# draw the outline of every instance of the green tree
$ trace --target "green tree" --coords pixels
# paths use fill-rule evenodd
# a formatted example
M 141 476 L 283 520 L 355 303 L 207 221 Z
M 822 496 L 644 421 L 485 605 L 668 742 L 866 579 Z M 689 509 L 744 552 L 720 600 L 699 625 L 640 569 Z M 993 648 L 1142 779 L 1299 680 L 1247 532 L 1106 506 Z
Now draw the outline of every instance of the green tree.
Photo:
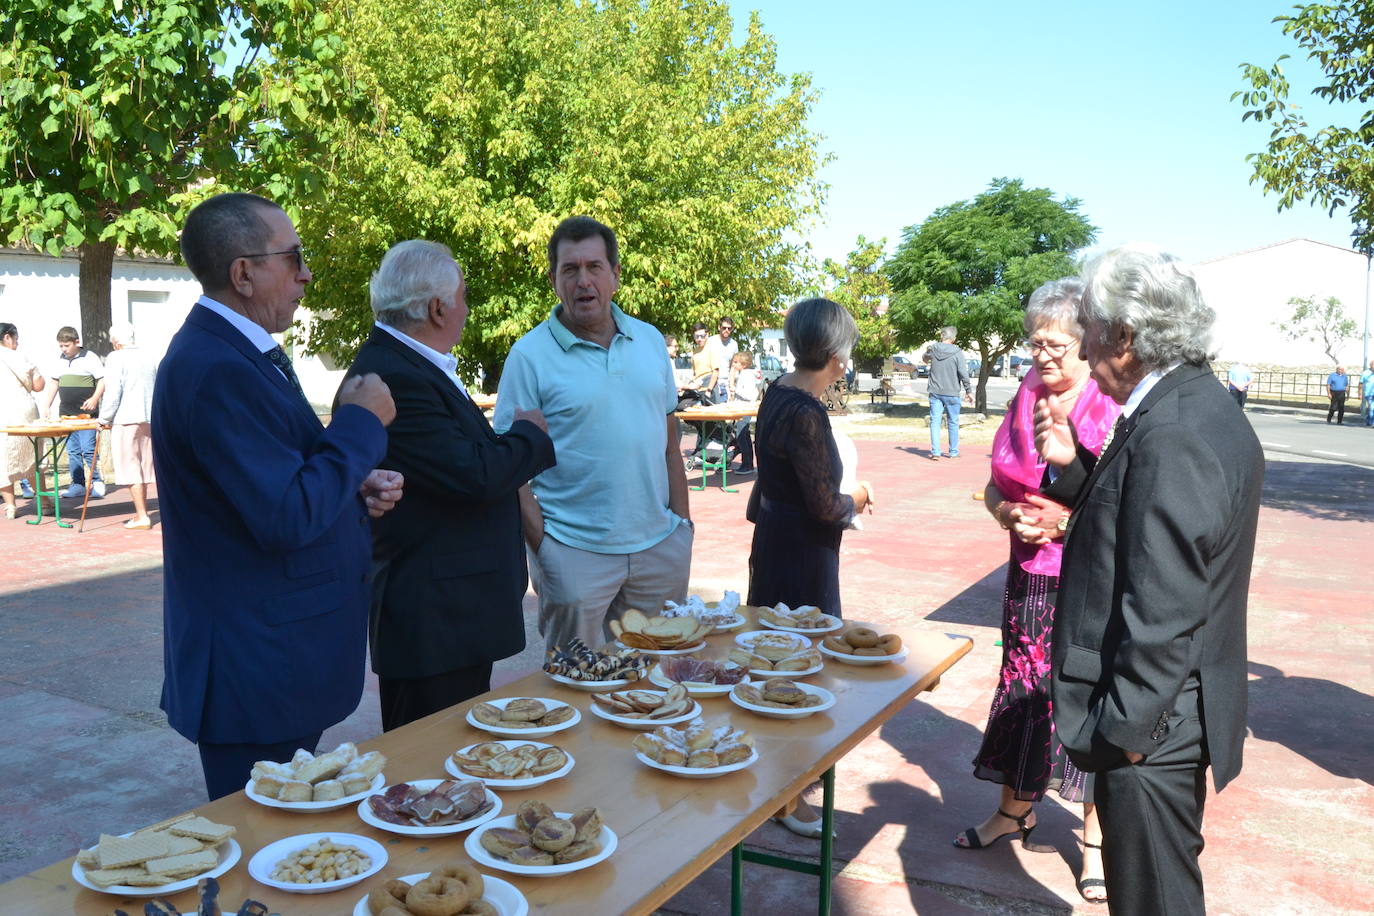
M 1269 69 L 1249 63 L 1240 64 L 1243 79 L 1251 87 L 1231 94 L 1245 109 L 1241 119 L 1272 124 L 1267 150 L 1246 156 L 1253 167 L 1250 182 L 1279 195 L 1278 209 L 1282 211 L 1305 199 L 1334 213 L 1338 209 L 1349 206 L 1355 246 L 1366 253 L 1374 251 L 1374 110 L 1368 109 L 1356 115 L 1353 106 L 1368 104 L 1374 96 L 1374 18 L 1367 0 L 1344 0 L 1336 3 L 1308 4 L 1294 7 L 1294 12 L 1274 19 L 1321 70 L 1325 82 L 1312 88 L 1311 94 L 1343 114 L 1351 114 L 1354 124 L 1311 125 L 1300 106 L 1289 101 L 1292 87 L 1281 63 L 1290 55 L 1282 55 Z
M 99 352 L 108 352 L 111 268 L 117 248 L 164 256 L 174 252 L 185 211 L 219 189 L 214 177 L 227 176 L 233 190 L 257 190 L 283 201 L 310 176 L 293 163 L 313 161 L 290 134 L 307 109 L 330 111 L 330 61 L 340 42 L 330 34 L 330 20 L 309 0 L 181 0 L 6 0 L 0 37 L 0 237 L 56 255 L 73 248 L 80 254 L 79 296 L 83 341 Z
M 962 201 L 937 209 L 923 223 L 909 227 L 887 268 L 895 295 L 890 315 L 900 345 L 910 347 L 935 338 L 943 325 L 957 325 L 959 346 L 978 349 L 982 365 L 977 383 L 976 408 L 986 411 L 986 385 L 994 360 L 1009 353 L 1024 336 L 1022 324 L 1025 305 L 1030 293 L 1043 283 L 1075 272 L 1074 252 L 1094 241 L 1096 230 L 1078 210 L 1080 201 L 1072 197 L 1057 201 L 1050 189 L 1025 189 L 1020 180 L 998 179 L 973 201 Z
M 860 336 L 853 355 L 856 366 L 862 366 L 864 371 L 877 372 L 882 360 L 891 355 L 895 347 L 896 333 L 886 313 L 892 288 L 882 265 L 886 239 L 871 241 L 860 235 L 844 263 L 826 259 L 821 266 L 826 295 L 849 310 L 858 325 Z
M 1358 328 L 1357 323 L 1346 315 L 1339 298 L 1333 296 L 1318 304 L 1314 296 L 1289 298 L 1288 304 L 1296 307 L 1287 321 L 1275 322 L 1278 328 L 1289 340 L 1304 339 L 1320 344 L 1334 365 L 1340 363 L 1338 352 L 1343 344 L 1357 336 Z
M 776 307 L 801 288 L 795 269 L 801 250 L 798 232 L 819 210 L 817 138 L 805 123 L 814 98 L 807 78 L 778 72 L 775 45 L 754 17 L 737 45 L 727 3 L 629 0 L 582 3 L 533 0 L 348 0 L 345 68 L 370 105 L 342 125 L 320 120 L 320 129 L 336 130 L 325 203 L 305 216 L 301 231 L 312 249 L 317 276 L 308 301 L 315 313 L 308 346 L 346 363 L 368 331 L 366 280 L 390 244 L 418 236 L 449 244 L 468 275 L 471 315 L 459 353 L 465 375 L 484 368 L 490 387 L 513 341 L 546 317 L 555 300 L 546 280 L 546 241 L 561 218 L 583 212 L 615 228 L 622 244 L 623 286 L 616 300 L 626 310 L 671 332 L 730 313 L 743 333 L 776 323 Z

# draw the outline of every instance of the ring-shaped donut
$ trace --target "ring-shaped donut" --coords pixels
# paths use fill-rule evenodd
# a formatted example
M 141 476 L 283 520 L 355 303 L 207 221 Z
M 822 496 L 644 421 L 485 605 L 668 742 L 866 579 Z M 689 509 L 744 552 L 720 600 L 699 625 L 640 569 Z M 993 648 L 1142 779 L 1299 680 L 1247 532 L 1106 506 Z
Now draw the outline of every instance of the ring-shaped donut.
M 872 648 L 878 645 L 881 637 L 873 630 L 866 627 L 854 627 L 844 633 L 843 638 L 852 646 L 856 648 Z
M 888 634 L 881 637 L 878 646 L 884 650 L 884 654 L 891 655 L 897 655 L 901 650 L 903 645 L 900 636 L 893 634 Z
M 369 891 L 367 900 L 370 913 L 374 916 L 381 916 L 388 907 L 405 908 L 406 895 L 410 889 L 410 885 L 398 879 L 391 879 L 384 884 Z
M 457 879 L 463 883 L 468 893 L 470 906 L 472 902 L 481 900 L 485 892 L 483 877 L 472 865 L 465 863 L 455 863 L 433 872 L 431 876 L 435 875 Z
M 446 877 L 433 874 L 411 886 L 406 896 L 405 907 L 416 916 L 457 916 L 468 905 L 468 892 L 462 881 L 452 877 Z

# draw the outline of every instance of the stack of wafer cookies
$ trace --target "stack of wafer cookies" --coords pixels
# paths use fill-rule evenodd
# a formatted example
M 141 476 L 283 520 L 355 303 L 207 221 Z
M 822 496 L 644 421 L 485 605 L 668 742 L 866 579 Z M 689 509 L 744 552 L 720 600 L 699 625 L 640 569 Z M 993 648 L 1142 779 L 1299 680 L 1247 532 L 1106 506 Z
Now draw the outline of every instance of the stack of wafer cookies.
M 198 815 L 185 814 L 140 830 L 126 837 L 102 835 L 97 845 L 78 854 L 77 860 L 87 880 L 101 888 L 115 886 L 156 887 L 197 876 L 213 869 L 219 861 L 218 847 L 236 833 L 233 826 L 218 824 Z

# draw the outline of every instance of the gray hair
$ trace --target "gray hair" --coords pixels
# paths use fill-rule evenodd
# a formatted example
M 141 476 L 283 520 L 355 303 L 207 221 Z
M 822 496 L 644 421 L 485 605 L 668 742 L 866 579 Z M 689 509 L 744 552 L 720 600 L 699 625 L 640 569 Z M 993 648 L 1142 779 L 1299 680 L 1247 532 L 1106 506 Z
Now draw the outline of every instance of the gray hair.
M 116 343 L 125 346 L 133 346 L 135 343 L 135 330 L 133 325 L 128 322 L 117 322 L 112 324 L 109 330 L 109 337 L 112 343 Z
M 808 370 L 817 370 L 825 367 L 832 356 L 838 357 L 842 363 L 848 360 L 859 335 L 855 320 L 843 306 L 825 298 L 813 298 L 800 301 L 790 308 L 784 320 L 784 335 L 797 367 Z
M 448 300 L 456 294 L 462 282 L 462 272 L 448 247 L 439 243 L 417 239 L 399 242 L 387 252 L 370 281 L 371 308 L 378 322 L 400 330 L 412 327 L 424 321 L 428 304 L 434 298 Z
M 943 342 L 953 342 L 957 338 L 958 330 L 956 326 L 945 326 L 940 331 L 940 340 Z
M 1107 348 L 1122 330 L 1129 327 L 1133 333 L 1132 351 L 1147 372 L 1163 369 L 1177 362 L 1201 365 L 1211 356 L 1211 333 L 1216 313 L 1205 303 L 1193 274 L 1178 258 L 1152 245 L 1133 243 L 1112 250 L 1091 260 L 1083 270 L 1085 289 L 1078 315 L 1085 341 L 1091 349 Z
M 1044 283 L 1030 295 L 1023 320 L 1023 329 L 1028 336 L 1043 328 L 1058 326 L 1076 338 L 1081 338 L 1083 330 L 1078 318 L 1078 312 L 1084 292 L 1084 283 L 1078 277 L 1066 277 Z

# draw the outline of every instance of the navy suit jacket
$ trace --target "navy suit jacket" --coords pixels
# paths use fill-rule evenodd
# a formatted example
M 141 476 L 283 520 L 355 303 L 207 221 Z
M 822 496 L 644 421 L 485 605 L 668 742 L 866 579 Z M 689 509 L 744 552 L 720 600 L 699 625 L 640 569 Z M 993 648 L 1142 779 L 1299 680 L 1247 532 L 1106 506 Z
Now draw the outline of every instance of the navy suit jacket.
M 390 387 L 398 413 L 388 431 L 388 449 L 380 466 L 404 474 L 405 496 L 390 513 L 374 522 L 375 578 L 370 632 L 372 668 L 379 676 L 397 679 L 428 677 L 505 658 L 521 651 L 525 645 L 522 605 L 528 577 L 517 492 L 532 477 L 555 464 L 554 445 L 547 434 L 528 421 L 517 421 L 505 435 L 496 435 L 483 414 L 438 367 L 386 331 L 374 327 L 348 374 L 377 373 Z
M 362 694 L 370 561 L 370 525 L 358 487 L 386 450 L 386 431 L 374 414 L 356 405 L 339 408 L 326 430 L 298 392 L 238 330 L 208 308 L 196 305 L 174 338 L 159 368 L 153 402 L 153 443 L 164 547 L 164 684 L 161 704 L 175 730 L 191 740 L 218 743 L 274 743 L 319 731 L 348 717 Z
M 1123 749 L 1149 756 L 1170 730 L 1177 698 L 1190 677 L 1198 680 L 1208 750 L 1218 791 L 1240 771 L 1246 719 L 1246 612 L 1264 465 L 1262 449 L 1246 418 L 1206 366 L 1181 365 L 1158 381 L 1099 458 L 1080 445 L 1077 459 L 1044 492 L 1073 508 L 1064 551 L 1054 629 L 1052 695 L 1055 730 L 1076 765 L 1089 772 L 1123 765 Z

